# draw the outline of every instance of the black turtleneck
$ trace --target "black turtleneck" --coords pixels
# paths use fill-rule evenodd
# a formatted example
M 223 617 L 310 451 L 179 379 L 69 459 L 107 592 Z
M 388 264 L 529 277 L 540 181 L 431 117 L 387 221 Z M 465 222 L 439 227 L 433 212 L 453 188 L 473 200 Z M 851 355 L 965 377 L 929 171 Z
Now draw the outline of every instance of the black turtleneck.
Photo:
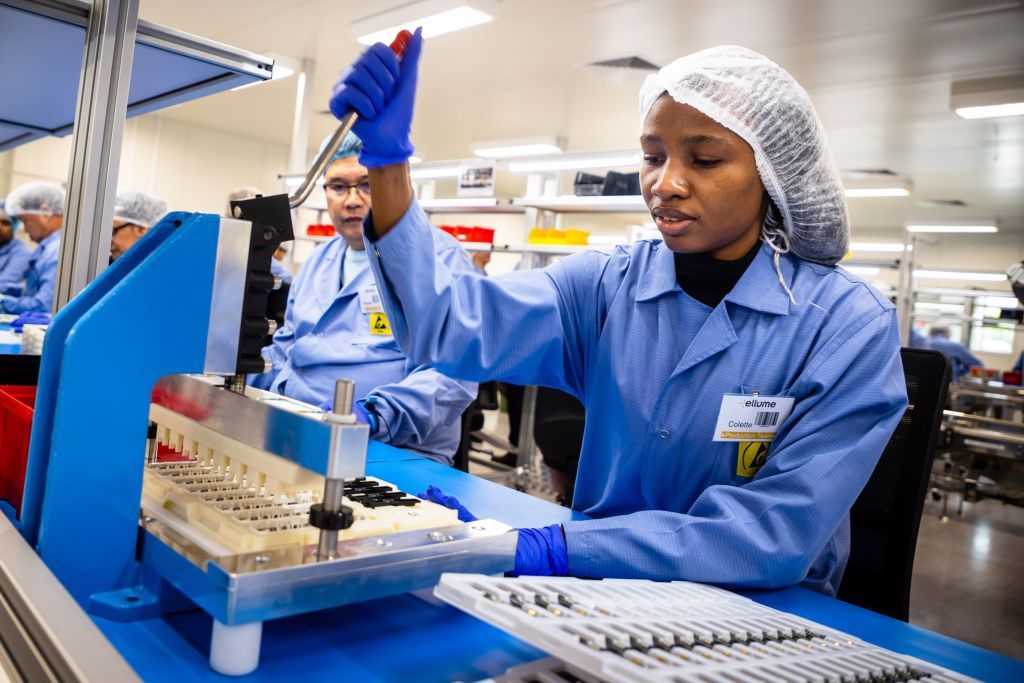
M 755 257 L 762 244 L 759 240 L 747 254 L 737 260 L 718 260 L 708 252 L 696 254 L 674 254 L 677 283 L 689 296 L 714 309 L 733 288 Z

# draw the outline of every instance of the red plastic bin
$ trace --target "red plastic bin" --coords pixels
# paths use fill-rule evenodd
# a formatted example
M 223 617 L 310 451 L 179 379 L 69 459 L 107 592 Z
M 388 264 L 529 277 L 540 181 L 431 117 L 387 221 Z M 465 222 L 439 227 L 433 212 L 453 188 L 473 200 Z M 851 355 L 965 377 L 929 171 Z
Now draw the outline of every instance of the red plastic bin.
M 495 230 L 493 229 L 480 226 L 459 226 L 439 225 L 437 227 L 453 236 L 460 242 L 483 243 L 489 243 L 493 244 Z
M 36 386 L 0 386 L 0 499 L 10 503 L 19 515 L 23 495 L 27 460 L 36 393 Z

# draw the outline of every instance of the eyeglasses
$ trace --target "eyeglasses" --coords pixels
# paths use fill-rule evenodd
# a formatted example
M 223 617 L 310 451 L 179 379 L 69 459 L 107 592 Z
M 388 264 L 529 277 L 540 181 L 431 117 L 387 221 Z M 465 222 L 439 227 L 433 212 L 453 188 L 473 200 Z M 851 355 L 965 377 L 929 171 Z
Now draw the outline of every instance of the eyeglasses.
M 118 225 L 112 226 L 112 236 L 122 229 L 131 226 L 135 226 L 136 224 L 128 222 Z
M 324 183 L 322 186 L 325 192 L 342 197 L 347 196 L 350 190 L 356 190 L 358 194 L 365 198 L 370 195 L 370 184 L 367 180 L 356 184 L 347 184 L 338 182 Z

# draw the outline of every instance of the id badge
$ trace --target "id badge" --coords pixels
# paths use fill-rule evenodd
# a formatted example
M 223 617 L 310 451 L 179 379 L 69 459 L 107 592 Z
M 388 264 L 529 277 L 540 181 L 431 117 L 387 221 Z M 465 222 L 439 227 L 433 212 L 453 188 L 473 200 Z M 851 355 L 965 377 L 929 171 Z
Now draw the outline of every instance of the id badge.
M 769 442 L 773 440 L 779 428 L 791 413 L 795 401 L 795 397 L 728 394 L 724 394 L 715 430 L 714 441 L 723 442 Z
M 382 301 L 376 284 L 372 283 L 364 286 L 358 290 L 358 295 L 362 313 L 371 313 L 383 311 Z

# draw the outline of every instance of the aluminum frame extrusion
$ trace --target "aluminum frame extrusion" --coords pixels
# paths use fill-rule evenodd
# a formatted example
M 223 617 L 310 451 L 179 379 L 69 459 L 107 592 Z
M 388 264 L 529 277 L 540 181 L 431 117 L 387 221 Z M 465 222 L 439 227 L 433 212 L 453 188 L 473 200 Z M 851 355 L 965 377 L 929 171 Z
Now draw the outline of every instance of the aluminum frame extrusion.
M 30 546 L 4 516 L 0 515 L 0 600 L 0 647 L 8 650 L 10 663 L 16 668 L 14 680 L 105 681 L 136 681 L 140 679 L 53 575 Z M 4 677 L 3 652 L 0 650 L 0 678 Z
M 111 237 L 113 213 L 136 36 L 139 0 L 95 0 L 87 25 L 86 42 L 75 117 L 75 128 L 69 172 L 68 190 L 53 306 L 54 313 L 60 309 L 101 272 L 109 263 L 108 245 Z

